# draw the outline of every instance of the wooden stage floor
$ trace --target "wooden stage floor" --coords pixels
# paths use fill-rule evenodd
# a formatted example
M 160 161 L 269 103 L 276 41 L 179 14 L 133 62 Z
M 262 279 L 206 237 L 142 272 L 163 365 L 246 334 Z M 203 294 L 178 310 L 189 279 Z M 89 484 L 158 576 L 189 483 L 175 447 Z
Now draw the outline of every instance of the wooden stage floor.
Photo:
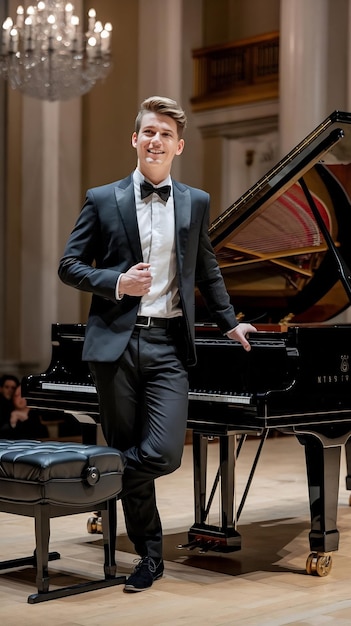
M 306 575 L 305 565 L 308 554 L 309 513 L 304 454 L 304 449 L 293 436 L 267 439 L 247 501 L 239 521 L 238 529 L 242 537 L 242 550 L 228 554 L 209 553 L 203 554 L 176 548 L 187 541 L 187 531 L 193 522 L 192 445 L 186 445 L 181 469 L 170 476 L 159 479 L 157 486 L 159 507 L 165 534 L 165 576 L 149 590 L 138 594 L 124 594 L 122 585 L 34 605 L 27 604 L 28 595 L 35 592 L 33 569 L 25 567 L 18 571 L 9 570 L 0 572 L 0 622 L 5 626 L 191 626 L 207 624 L 214 626 L 318 626 L 339 626 L 351 624 L 351 510 L 345 484 L 345 458 L 343 454 L 340 482 L 338 520 L 340 535 L 340 549 L 334 553 L 331 572 L 325 577 Z M 102 577 L 103 553 L 101 535 L 87 534 L 87 514 L 52 519 L 50 549 L 61 553 L 61 560 L 50 562 L 51 586 L 78 582 L 77 576 Z M 0 513 L 2 560 L 30 555 L 34 547 L 33 519 Z M 118 503 L 117 561 L 119 573 L 128 574 L 134 566 L 135 555 L 126 536 L 121 509 Z M 251 438 L 244 446 L 237 464 L 236 481 L 239 501 L 257 445 Z M 217 468 L 218 445 L 215 441 L 209 445 L 209 473 L 214 476 Z M 217 524 L 217 505 L 209 522 Z

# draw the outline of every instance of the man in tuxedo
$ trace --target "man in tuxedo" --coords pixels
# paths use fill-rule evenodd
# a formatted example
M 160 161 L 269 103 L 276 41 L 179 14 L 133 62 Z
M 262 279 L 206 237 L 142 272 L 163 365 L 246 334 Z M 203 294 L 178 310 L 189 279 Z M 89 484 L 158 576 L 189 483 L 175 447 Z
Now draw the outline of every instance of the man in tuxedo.
M 194 291 L 197 284 L 213 319 L 224 334 L 242 343 L 244 349 L 251 350 L 246 333 L 257 330 L 250 324 L 237 322 L 208 235 L 210 195 L 171 179 L 171 168 L 174 157 L 181 155 L 184 145 L 185 113 L 175 101 L 164 97 L 151 97 L 144 101 L 137 116 L 132 141 L 137 154 L 136 170 L 123 180 L 88 190 L 85 203 L 67 244 L 59 268 L 59 276 L 66 284 L 93 294 L 83 350 L 83 359 L 88 361 L 98 393 L 102 428 L 108 444 L 124 452 L 126 461 L 121 497 L 128 535 L 141 559 L 124 586 L 127 592 L 142 591 L 163 575 L 162 529 L 155 498 L 155 478 L 174 471 L 180 466 L 185 436 L 188 406 L 188 368 L 196 363 L 194 340 Z

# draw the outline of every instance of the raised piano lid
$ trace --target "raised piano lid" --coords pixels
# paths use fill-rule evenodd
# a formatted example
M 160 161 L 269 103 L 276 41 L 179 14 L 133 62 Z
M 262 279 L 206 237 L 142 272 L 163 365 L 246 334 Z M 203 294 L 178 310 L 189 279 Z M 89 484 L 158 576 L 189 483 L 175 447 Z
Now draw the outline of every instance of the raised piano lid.
M 351 113 L 335 111 L 280 161 L 261 179 L 226 210 L 210 225 L 209 232 L 228 290 L 233 300 L 237 314 L 242 314 L 246 320 L 265 323 L 276 323 L 282 319 L 289 319 L 294 323 L 327 321 L 349 305 L 350 298 L 341 280 L 334 253 L 346 266 L 346 281 L 348 277 L 347 267 L 351 265 L 351 214 L 349 194 L 351 194 Z M 305 185 L 320 216 L 325 230 L 331 241 L 333 250 L 317 222 L 305 194 Z M 197 302 L 198 321 L 207 320 L 199 298 Z

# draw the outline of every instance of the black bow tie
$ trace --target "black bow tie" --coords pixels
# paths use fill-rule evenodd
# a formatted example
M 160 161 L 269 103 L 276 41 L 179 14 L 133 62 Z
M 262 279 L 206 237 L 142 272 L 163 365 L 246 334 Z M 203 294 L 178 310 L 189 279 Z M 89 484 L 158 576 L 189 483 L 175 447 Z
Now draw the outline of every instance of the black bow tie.
M 170 195 L 171 187 L 170 185 L 167 185 L 157 188 L 156 189 L 153 185 L 146 181 L 145 181 L 140 185 L 141 193 L 141 199 L 143 199 L 148 196 L 154 192 L 158 194 L 161 199 L 166 203 Z

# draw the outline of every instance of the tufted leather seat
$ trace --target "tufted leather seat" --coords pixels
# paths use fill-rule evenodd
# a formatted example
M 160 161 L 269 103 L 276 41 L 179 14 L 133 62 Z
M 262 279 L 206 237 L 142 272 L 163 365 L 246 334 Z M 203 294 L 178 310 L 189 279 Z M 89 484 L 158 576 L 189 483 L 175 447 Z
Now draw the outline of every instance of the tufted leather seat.
M 36 547 L 33 557 L 26 557 L 0 563 L 0 569 L 7 569 L 27 564 L 33 564 L 37 569 L 37 579 L 38 593 L 28 597 L 28 603 L 36 603 L 46 600 L 122 583 L 126 577 L 116 577 L 115 549 L 116 527 L 116 497 L 121 490 L 125 459 L 120 451 L 106 446 L 88 445 L 74 443 L 0 440 L 0 511 L 15 514 L 35 517 Z M 49 553 L 50 518 L 90 511 L 94 508 L 101 511 L 104 540 L 104 566 L 105 578 L 49 591 L 48 561 L 60 558 L 58 553 Z
M 123 455 L 115 449 L 103 446 L 55 442 L 44 442 L 24 440 L 20 441 L 0 440 L 0 498 L 4 501 L 12 502 L 60 504 L 70 506 L 78 503 L 82 505 L 87 504 L 93 507 L 103 500 L 117 496 L 121 489 L 121 483 L 124 466 Z

